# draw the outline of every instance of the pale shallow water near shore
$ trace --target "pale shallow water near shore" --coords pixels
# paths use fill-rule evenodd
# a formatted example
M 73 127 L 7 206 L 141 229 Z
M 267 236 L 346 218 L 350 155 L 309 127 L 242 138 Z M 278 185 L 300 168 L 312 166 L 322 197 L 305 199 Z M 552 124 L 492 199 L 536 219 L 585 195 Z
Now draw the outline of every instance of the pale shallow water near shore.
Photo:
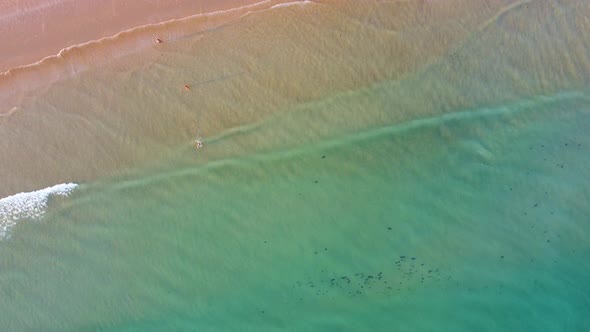
M 0 162 L 1 198 L 25 191 L 38 198 L 37 213 L 11 222 L 0 245 L 0 328 L 13 331 L 150 331 L 173 330 L 218 331 L 586 331 L 590 325 L 590 244 L 590 179 L 587 168 L 590 163 L 590 38 L 587 34 L 589 7 L 584 1 L 440 1 L 402 2 L 310 2 L 251 13 L 206 32 L 192 34 L 72 75 L 9 101 L 16 111 L 0 119 Z M 0 219 L 11 204 L 22 202 L 23 195 L 0 201 Z M 64 191 L 36 190 L 74 181 Z M 196 151 L 194 141 L 199 136 L 205 145 Z

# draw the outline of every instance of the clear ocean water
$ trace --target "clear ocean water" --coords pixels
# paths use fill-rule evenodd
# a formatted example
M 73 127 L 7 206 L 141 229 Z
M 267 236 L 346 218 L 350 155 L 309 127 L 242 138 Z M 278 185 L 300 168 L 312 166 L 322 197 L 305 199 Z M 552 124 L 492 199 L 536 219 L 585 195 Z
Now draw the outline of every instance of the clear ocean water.
M 590 137 L 590 94 L 579 92 L 566 93 L 526 100 L 493 108 L 477 109 L 354 133 L 291 150 L 270 152 L 192 167 L 176 162 L 152 174 L 144 173 L 80 186 L 69 198 L 54 198 L 43 221 L 18 223 L 9 241 L 1 242 L 2 324 L 10 330 L 26 329 L 28 323 L 54 330 L 156 331 L 164 330 L 239 331 L 394 331 L 584 331 L 589 325 L 590 295 L 588 254 L 590 179 L 588 175 Z
M 348 1 L 346 6 L 310 3 L 249 15 L 220 28 L 146 49 L 136 64 L 125 59 L 58 81 L 23 99 L 14 112 L 0 119 L 0 155 L 0 174 L 5 192 L 72 182 L 78 183 L 35 193 L 36 201 L 17 196 L 0 201 L 0 331 L 590 331 L 590 122 L 590 42 L 583 30 L 590 7 L 582 1 L 539 2 L 479 1 L 453 17 L 455 11 L 431 1 L 413 6 L 381 2 L 369 7 Z M 201 138 L 204 147 L 195 150 L 196 137 Z M 9 137 L 19 137 L 18 146 Z

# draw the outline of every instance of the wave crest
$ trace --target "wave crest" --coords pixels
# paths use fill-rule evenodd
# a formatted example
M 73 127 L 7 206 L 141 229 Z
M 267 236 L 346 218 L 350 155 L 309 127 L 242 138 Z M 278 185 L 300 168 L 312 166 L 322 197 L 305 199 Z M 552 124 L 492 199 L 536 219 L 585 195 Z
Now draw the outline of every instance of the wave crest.
M 68 196 L 78 185 L 74 183 L 66 183 L 31 192 L 24 192 L 0 199 L 0 239 L 6 238 L 11 227 L 23 219 L 38 219 L 44 214 L 47 207 L 48 198 L 53 195 L 60 196 Z

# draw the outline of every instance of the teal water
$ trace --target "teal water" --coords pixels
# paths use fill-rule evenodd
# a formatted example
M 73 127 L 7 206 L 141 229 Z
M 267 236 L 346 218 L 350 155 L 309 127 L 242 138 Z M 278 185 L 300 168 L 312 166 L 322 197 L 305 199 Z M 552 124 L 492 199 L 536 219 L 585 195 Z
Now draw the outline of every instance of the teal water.
M 54 198 L 44 219 L 18 223 L 9 239 L 0 242 L 0 325 L 7 331 L 41 330 L 46 331 L 282 331 L 586 331 L 590 326 L 590 221 L 590 176 L 590 95 L 584 92 L 570 92 L 486 108 L 475 109 L 347 134 L 291 148 L 192 166 L 190 161 L 175 161 L 153 173 L 140 172 L 121 178 L 83 184 L 68 198 Z

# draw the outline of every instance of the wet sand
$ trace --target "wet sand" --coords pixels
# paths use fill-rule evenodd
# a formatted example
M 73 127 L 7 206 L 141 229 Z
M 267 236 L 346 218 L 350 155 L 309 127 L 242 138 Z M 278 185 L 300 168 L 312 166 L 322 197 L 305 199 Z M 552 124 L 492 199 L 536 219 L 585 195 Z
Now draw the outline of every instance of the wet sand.
M 63 49 L 114 35 L 123 31 L 143 25 L 158 23 L 191 15 L 226 10 L 255 3 L 257 0 L 168 0 L 146 1 L 84 0 L 80 1 L 62 0 L 53 1 L 39 0 L 18 0 L 0 3 L 0 34 L 2 38 L 2 52 L 0 56 L 0 72 L 4 72 L 12 68 L 32 64 L 46 57 L 56 55 Z

